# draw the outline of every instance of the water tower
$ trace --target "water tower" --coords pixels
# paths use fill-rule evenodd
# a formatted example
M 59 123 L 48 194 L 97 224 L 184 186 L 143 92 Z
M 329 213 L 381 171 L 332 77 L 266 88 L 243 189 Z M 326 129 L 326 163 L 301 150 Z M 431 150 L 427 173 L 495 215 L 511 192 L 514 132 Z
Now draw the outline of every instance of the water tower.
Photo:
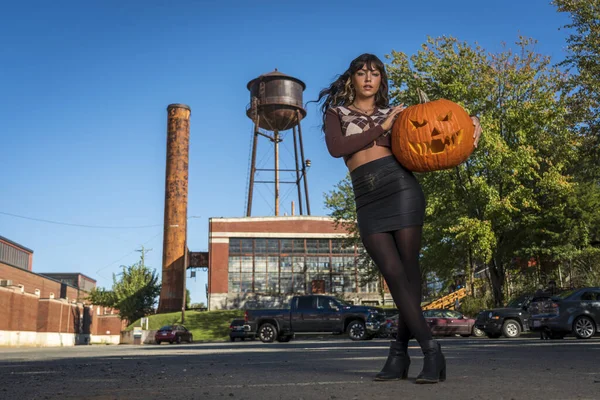
M 302 187 L 304 187 L 304 196 L 306 208 L 306 214 L 310 216 L 310 208 L 306 173 L 311 161 L 305 159 L 300 121 L 306 116 L 306 111 L 303 107 L 303 92 L 306 86 L 301 80 L 284 74 L 276 70 L 250 81 L 247 85 L 251 98 L 250 104 L 246 112 L 247 116 L 253 121 L 254 125 L 252 151 L 248 192 L 246 216 L 251 216 L 254 187 L 254 183 L 265 183 L 274 184 L 275 215 L 279 216 L 279 205 L 280 197 L 279 188 L 280 184 L 295 184 L 297 188 L 299 211 L 300 215 L 304 214 Z M 279 169 L 279 143 L 283 141 L 282 132 L 292 129 L 292 133 L 295 163 L 295 169 Z M 259 136 L 267 139 L 273 144 L 274 154 L 274 169 L 257 169 L 256 160 L 258 142 Z M 274 172 L 274 180 L 255 180 L 256 172 Z M 280 172 L 295 172 L 295 179 L 290 181 L 280 181 Z

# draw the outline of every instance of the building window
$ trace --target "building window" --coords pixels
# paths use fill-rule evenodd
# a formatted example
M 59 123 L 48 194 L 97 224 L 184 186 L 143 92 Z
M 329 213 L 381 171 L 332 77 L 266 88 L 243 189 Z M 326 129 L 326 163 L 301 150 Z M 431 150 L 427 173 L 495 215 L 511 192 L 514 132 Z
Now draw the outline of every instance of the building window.
M 319 239 L 318 242 L 318 253 L 321 254 L 329 254 L 331 253 L 330 248 L 330 240 L 328 239 Z
M 266 254 L 267 252 L 267 239 L 255 239 L 254 244 L 254 253 L 257 254 Z
M 241 257 L 239 256 L 230 256 L 229 259 L 229 273 L 238 273 L 242 271 L 240 271 L 241 261 Z
M 29 270 L 29 253 L 22 250 L 9 245 L 3 242 L 0 242 L 0 262 L 19 268 Z
M 357 249 L 345 239 L 288 239 L 266 238 L 231 238 L 229 258 L 229 292 L 233 293 L 288 294 L 323 293 L 348 293 L 360 291 L 374 291 L 378 284 L 360 285 L 358 278 L 361 272 L 357 270 L 356 259 Z
M 307 239 L 306 242 L 306 252 L 309 253 L 314 253 L 312 254 L 318 253 L 318 240 L 314 239 Z
M 235 293 L 240 292 L 241 287 L 240 284 L 240 277 L 241 277 L 240 273 L 235 273 L 229 272 L 229 283 L 228 288 L 230 293 Z
M 283 256 L 280 258 L 281 268 L 281 272 L 282 274 L 287 273 L 292 273 L 293 270 L 292 257 L 287 256 Z
M 296 253 L 305 253 L 305 240 L 303 239 L 294 239 L 293 242 L 293 252 Z
M 237 254 L 241 253 L 241 239 L 230 239 L 229 242 L 229 253 L 232 254 Z
M 293 252 L 293 240 L 289 239 L 281 239 L 280 244 L 281 242 L 281 253 L 284 254 L 288 254 Z
M 299 274 L 295 273 L 291 276 L 293 277 L 293 281 L 292 285 L 293 289 L 293 293 L 304 294 L 306 291 L 306 282 L 305 275 L 303 274 Z
M 255 256 L 254 268 L 254 272 L 257 273 L 263 273 L 267 272 L 267 257 L 265 256 Z
M 241 284 L 240 291 L 243 292 L 251 292 L 254 290 L 253 287 L 253 278 L 252 273 L 245 273 L 241 274 Z
M 280 252 L 279 243 L 279 239 L 268 239 L 267 244 L 267 253 L 270 254 L 279 254 Z
M 251 256 L 242 256 L 241 259 L 241 272 L 247 273 L 251 273 L 253 270 L 253 257 Z
M 250 254 L 254 252 L 254 247 L 253 249 L 254 242 L 253 244 L 253 239 L 242 239 L 240 240 L 241 244 L 241 252 L 244 254 Z
M 254 277 L 254 292 L 263 293 L 267 292 L 267 274 L 262 272 L 255 272 Z

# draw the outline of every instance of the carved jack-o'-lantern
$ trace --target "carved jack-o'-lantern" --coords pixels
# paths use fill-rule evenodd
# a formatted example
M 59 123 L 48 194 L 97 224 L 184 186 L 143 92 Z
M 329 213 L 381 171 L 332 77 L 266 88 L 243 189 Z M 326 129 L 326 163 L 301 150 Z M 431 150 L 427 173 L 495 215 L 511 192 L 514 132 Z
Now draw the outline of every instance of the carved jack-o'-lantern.
M 423 103 L 409 107 L 401 112 L 392 129 L 392 152 L 400 163 L 409 170 L 415 172 L 425 172 L 453 168 L 466 160 L 474 150 L 474 125 L 468 113 L 459 105 L 451 101 L 444 99 L 428 101 L 424 93 L 420 92 L 420 98 Z

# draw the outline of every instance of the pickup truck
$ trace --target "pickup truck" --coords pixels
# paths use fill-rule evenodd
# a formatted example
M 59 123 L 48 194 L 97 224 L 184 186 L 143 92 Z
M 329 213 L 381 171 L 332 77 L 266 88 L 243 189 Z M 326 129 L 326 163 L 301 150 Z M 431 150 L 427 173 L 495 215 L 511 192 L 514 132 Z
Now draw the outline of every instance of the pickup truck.
M 245 315 L 245 321 L 249 331 L 254 332 L 261 341 L 268 343 L 278 340 L 280 342 L 288 342 L 297 333 L 335 333 L 340 334 L 346 332 L 351 340 L 364 340 L 372 338 L 384 328 L 385 317 L 382 309 L 368 306 L 355 306 L 330 296 L 314 295 L 293 296 L 288 309 L 246 310 Z

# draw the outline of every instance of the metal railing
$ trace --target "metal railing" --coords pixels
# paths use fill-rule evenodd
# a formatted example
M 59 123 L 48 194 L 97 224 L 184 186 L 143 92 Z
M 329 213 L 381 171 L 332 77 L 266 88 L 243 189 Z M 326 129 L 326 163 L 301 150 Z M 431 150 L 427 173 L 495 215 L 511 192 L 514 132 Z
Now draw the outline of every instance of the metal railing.
M 462 288 L 458 290 L 440 298 L 431 302 L 421 308 L 424 310 L 437 309 L 454 309 L 456 302 L 456 300 L 460 300 L 467 296 L 467 292 L 466 288 Z

